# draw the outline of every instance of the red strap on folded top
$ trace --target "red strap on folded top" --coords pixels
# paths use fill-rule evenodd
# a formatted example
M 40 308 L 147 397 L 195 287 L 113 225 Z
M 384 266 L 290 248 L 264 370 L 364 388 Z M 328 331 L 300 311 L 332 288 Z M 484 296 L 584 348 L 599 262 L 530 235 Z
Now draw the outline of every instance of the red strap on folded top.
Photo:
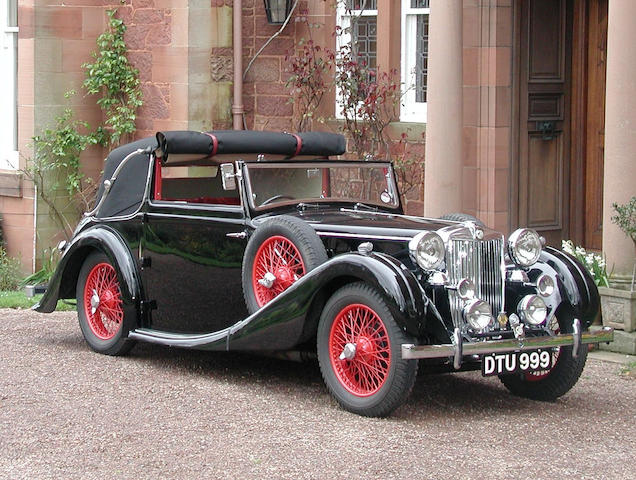
M 297 156 L 300 152 L 302 148 L 302 141 L 301 137 L 295 134 L 291 133 L 289 134 L 291 135 L 296 139 L 297 145 L 295 152 L 292 156 Z
M 153 198 L 156 200 L 162 200 L 162 180 L 161 161 L 161 157 L 155 157 L 155 162 L 154 195 Z
M 216 155 L 218 148 L 218 140 L 216 136 L 208 132 L 203 132 L 207 135 L 212 139 L 213 147 L 213 149 L 210 155 L 211 156 L 212 156 Z

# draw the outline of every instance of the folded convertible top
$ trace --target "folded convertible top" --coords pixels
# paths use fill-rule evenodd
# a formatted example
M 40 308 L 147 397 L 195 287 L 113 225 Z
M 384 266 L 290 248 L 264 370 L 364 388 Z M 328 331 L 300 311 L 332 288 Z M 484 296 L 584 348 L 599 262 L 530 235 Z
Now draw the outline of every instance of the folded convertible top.
M 239 154 L 265 154 L 283 156 L 287 158 L 298 156 L 326 157 L 344 154 L 346 147 L 346 141 L 342 135 L 322 132 L 305 132 L 296 134 L 260 131 L 216 131 L 208 132 L 186 131 L 157 132 L 156 137 L 150 137 L 123 145 L 110 152 L 105 162 L 103 175 L 96 198 L 96 206 L 105 192 L 103 180 L 109 179 L 127 156 L 139 149 L 147 149 L 156 153 L 165 162 L 169 155 L 180 157 L 212 158 L 216 155 Z M 96 215 L 100 217 L 107 217 L 130 214 L 136 210 L 143 198 L 148 172 L 149 153 L 137 153 L 132 156 L 122 168 L 117 181 L 112 187 L 111 193 L 107 196 Z
M 342 135 L 323 132 L 305 132 L 296 134 L 264 131 L 220 131 L 206 132 L 184 131 L 157 132 L 158 155 L 166 159 L 170 154 L 187 155 L 200 155 L 208 157 L 225 154 L 266 154 L 281 155 L 291 158 L 299 155 L 325 157 L 344 154 L 347 143 Z

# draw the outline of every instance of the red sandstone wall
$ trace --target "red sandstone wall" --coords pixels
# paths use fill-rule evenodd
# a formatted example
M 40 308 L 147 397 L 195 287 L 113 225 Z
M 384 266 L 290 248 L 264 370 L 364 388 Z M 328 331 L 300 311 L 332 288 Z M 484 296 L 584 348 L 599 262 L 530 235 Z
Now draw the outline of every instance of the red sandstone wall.
M 125 38 L 129 51 L 129 61 L 138 69 L 143 95 L 143 106 L 138 110 L 136 138 L 151 136 L 158 130 L 187 128 L 187 77 L 188 73 L 187 38 L 187 0 L 170 1 L 164 0 L 127 0 L 125 7 L 114 3 L 108 8 L 118 7 L 117 17 L 123 20 L 127 26 Z
M 247 74 L 244 86 L 243 102 L 245 106 L 247 128 L 259 130 L 292 130 L 293 104 L 289 102 L 289 90 L 285 84 L 289 75 L 286 68 L 285 56 L 292 51 L 304 33 L 298 23 L 292 19 L 281 34 L 268 45 L 254 62 Z M 268 25 L 262 1 L 256 0 L 243 0 L 243 65 L 245 69 L 252 58 L 268 39 L 279 30 L 280 26 Z M 308 0 L 300 0 L 296 12 L 308 11 Z

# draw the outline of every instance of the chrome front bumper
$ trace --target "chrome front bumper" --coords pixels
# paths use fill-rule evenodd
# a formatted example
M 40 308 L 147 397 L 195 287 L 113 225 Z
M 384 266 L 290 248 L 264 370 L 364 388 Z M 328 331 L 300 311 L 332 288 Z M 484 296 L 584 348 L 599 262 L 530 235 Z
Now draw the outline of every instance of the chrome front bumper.
M 580 322 L 577 318 L 573 320 L 573 333 L 536 337 L 528 337 L 516 339 L 495 340 L 467 343 L 463 341 L 459 329 L 454 330 L 454 344 L 426 345 L 402 344 L 401 349 L 403 359 L 415 359 L 453 357 L 455 368 L 460 368 L 463 356 L 531 350 L 573 345 L 572 356 L 577 357 L 581 345 L 588 344 L 610 342 L 614 339 L 614 329 L 606 326 L 600 330 L 592 332 L 586 331 L 581 333 Z

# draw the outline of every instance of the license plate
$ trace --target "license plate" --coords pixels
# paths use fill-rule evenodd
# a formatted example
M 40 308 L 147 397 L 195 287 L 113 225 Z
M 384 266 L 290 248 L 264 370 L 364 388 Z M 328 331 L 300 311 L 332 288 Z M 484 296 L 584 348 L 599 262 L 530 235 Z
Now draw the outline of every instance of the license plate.
M 494 354 L 484 355 L 482 361 L 482 376 L 488 376 L 530 372 L 544 370 L 548 369 L 551 365 L 551 355 L 550 351 L 544 350 L 533 350 L 535 351 L 514 352 L 499 354 Z

